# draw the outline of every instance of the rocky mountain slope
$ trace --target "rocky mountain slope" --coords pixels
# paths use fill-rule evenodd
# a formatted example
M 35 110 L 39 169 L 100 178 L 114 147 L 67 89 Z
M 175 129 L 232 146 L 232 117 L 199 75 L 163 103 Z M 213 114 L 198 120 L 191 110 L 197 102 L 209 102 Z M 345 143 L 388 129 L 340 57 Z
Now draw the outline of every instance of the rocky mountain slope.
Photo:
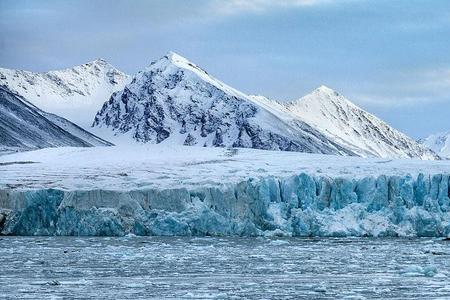
M 90 126 L 97 111 L 113 92 L 120 90 L 129 82 L 129 76 L 121 72 L 101 58 L 97 60 L 78 66 L 69 69 L 39 73 L 27 71 L 0 68 L 0 85 L 5 86 L 10 90 L 20 95 L 41 109 L 64 117 L 86 128 Z
M 94 126 L 112 129 L 116 135 L 128 134 L 138 142 L 165 143 L 205 146 L 225 146 L 331 154 L 354 155 L 353 152 L 334 142 L 306 123 L 293 117 L 285 112 L 272 107 L 265 107 L 254 99 L 228 86 L 212 77 L 208 73 L 179 55 L 171 52 L 137 74 L 123 90 L 115 93 L 104 105 L 95 117 Z
M 426 138 L 419 140 L 419 144 L 420 143 L 437 153 L 440 156 L 444 158 L 450 159 L 450 132 L 446 132 L 448 133 L 440 133 L 431 135 Z
M 438 157 L 435 153 L 426 148 L 404 134 L 393 128 L 383 121 L 360 108 L 341 95 L 329 88 L 321 86 L 310 94 L 305 96 L 298 100 L 286 103 L 285 105 L 287 109 L 292 115 L 319 130 L 330 139 L 351 150 L 361 156 L 373 156 L 385 158 L 406 158 L 437 159 Z M 279 105 L 278 102 L 273 105 Z
M 87 129 L 110 140 L 111 135 L 118 143 L 129 142 L 128 136 L 139 142 L 164 143 L 205 146 L 227 146 L 346 155 L 373 156 L 387 158 L 405 158 L 438 159 L 437 155 L 376 117 L 358 107 L 337 92 L 323 86 L 301 99 L 290 102 L 277 102 L 261 96 L 248 96 L 226 85 L 183 57 L 171 52 L 131 78 L 101 59 L 71 69 L 38 73 L 0 68 L 0 84 L 41 108 L 45 110 L 67 118 L 86 128 L 90 126 L 94 117 L 94 128 Z M 66 125 L 64 121 L 50 114 L 45 117 L 62 128 Z
M 24 99 L 24 98 L 4 87 L 0 86 L 0 151 L 19 151 L 50 147 L 69 146 L 81 147 L 100 146 L 106 146 L 111 144 L 93 135 L 67 120 L 54 114 L 46 113 Z

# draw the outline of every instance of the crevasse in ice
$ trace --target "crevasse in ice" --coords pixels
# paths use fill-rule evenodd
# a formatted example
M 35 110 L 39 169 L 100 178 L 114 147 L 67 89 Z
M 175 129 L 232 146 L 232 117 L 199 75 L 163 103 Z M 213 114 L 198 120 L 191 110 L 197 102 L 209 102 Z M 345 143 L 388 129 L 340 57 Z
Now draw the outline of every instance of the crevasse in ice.
M 175 189 L 120 191 L 92 190 L 65 191 L 52 189 L 38 190 L 0 190 L 0 229 L 2 234 L 29 235 L 86 235 L 119 236 L 131 233 L 138 235 L 226 236 L 231 235 L 244 236 L 275 235 L 298 236 L 450 236 L 450 202 L 449 175 L 441 174 L 430 176 L 421 174 L 416 178 L 409 176 L 384 176 L 355 179 L 317 177 L 301 174 L 282 179 L 271 177 L 260 179 L 251 179 L 235 184 L 223 185 L 219 187 L 199 187 L 194 189 L 180 188 Z

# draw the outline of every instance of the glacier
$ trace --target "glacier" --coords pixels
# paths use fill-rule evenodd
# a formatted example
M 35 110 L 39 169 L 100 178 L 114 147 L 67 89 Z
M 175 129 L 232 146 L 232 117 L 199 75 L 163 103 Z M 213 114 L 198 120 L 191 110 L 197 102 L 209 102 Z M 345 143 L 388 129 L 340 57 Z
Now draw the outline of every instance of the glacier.
M 150 188 L 130 190 L 79 189 L 67 190 L 48 188 L 23 190 L 6 188 L 0 189 L 0 234 L 5 235 L 70 235 L 93 236 L 123 236 L 128 234 L 166 236 L 277 236 L 316 237 L 369 236 L 374 237 L 395 236 L 450 237 L 450 180 L 448 174 L 428 175 L 421 173 L 416 176 L 403 175 L 351 178 L 311 175 L 300 173 L 284 177 L 266 176 L 213 186 L 197 186 L 166 188 Z

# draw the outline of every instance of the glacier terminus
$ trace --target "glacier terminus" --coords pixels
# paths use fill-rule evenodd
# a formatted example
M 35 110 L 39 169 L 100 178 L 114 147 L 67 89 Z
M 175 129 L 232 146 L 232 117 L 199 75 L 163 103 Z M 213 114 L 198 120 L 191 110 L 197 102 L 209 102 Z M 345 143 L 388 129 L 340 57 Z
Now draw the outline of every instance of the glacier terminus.
M 446 237 L 450 235 L 449 161 L 394 160 L 357 158 L 247 149 L 228 149 L 178 146 L 144 145 L 131 147 L 57 148 L 0 156 L 0 167 L 3 173 L 0 183 L 1 233 L 17 235 L 78 235 L 123 236 L 127 234 L 169 236 L 329 236 L 333 237 L 354 236 L 373 236 Z

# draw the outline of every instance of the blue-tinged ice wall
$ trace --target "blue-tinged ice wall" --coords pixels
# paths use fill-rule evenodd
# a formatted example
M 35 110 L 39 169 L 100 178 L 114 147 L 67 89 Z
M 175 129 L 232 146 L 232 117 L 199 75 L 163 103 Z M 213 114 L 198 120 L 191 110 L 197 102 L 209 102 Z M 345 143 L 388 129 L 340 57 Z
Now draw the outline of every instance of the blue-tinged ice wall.
M 409 176 L 381 176 L 377 178 L 347 179 L 342 178 L 314 177 L 304 174 L 281 179 L 270 177 L 215 187 L 204 187 L 155 190 L 117 191 L 94 190 L 84 191 L 36 190 L 32 191 L 0 190 L 0 230 L 1 234 L 26 235 L 123 235 L 129 233 L 140 235 L 238 235 L 243 236 L 266 235 L 313 236 L 450 236 L 450 202 L 449 175 L 440 174 L 431 176 L 421 174 L 416 178 Z

